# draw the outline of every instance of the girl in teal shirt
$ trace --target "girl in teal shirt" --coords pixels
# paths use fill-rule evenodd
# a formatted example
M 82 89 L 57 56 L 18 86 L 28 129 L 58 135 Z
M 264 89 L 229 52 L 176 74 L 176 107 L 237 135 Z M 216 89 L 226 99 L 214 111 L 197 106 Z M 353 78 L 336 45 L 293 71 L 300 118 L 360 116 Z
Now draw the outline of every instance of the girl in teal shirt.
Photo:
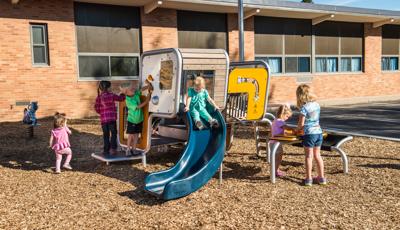
M 200 77 L 196 77 L 194 83 L 194 87 L 188 89 L 188 95 L 186 103 L 185 112 L 189 111 L 198 129 L 203 129 L 204 127 L 203 123 L 201 122 L 200 118 L 202 118 L 209 122 L 211 127 L 218 127 L 219 125 L 217 120 L 212 118 L 206 109 L 206 105 L 207 101 L 217 109 L 219 109 L 214 101 L 209 95 L 205 87 L 205 82 L 204 78 Z

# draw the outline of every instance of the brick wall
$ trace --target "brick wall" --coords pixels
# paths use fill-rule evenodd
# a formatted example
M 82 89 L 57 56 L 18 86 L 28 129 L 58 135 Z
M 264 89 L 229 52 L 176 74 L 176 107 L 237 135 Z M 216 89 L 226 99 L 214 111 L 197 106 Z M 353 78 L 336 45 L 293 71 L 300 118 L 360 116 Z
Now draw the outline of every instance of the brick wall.
M 14 6 L 8 1 L 0 1 L 0 8 L 0 98 L 0 121 L 12 121 L 21 120 L 24 106 L 16 106 L 16 101 L 39 101 L 38 117 L 51 116 L 55 111 L 66 112 L 68 116 L 75 118 L 95 115 L 93 105 L 97 92 L 97 81 L 78 81 L 77 70 L 77 52 L 74 22 L 73 0 L 55 0 L 51 1 L 41 0 L 24 0 Z M 30 23 L 46 23 L 48 27 L 48 34 L 50 67 L 33 67 L 32 63 L 30 39 Z
M 73 0 L 24 0 L 15 6 L 8 1 L 0 1 L 0 121 L 12 121 L 21 119 L 23 107 L 16 107 L 16 101 L 39 101 L 40 108 L 38 112 L 39 117 L 51 116 L 55 111 L 65 112 L 73 118 L 95 115 L 93 109 L 93 103 L 97 94 L 97 81 L 78 81 L 77 66 L 76 41 L 74 23 Z M 337 74 L 301 75 L 312 77 L 311 85 L 313 85 L 320 100 L 325 101 L 336 101 L 340 103 L 373 97 L 400 97 L 400 73 L 382 73 L 381 68 L 381 28 L 374 29 L 370 24 L 365 24 L 365 73 L 359 74 Z M 141 17 L 142 25 L 142 47 L 144 51 L 160 48 L 177 47 L 178 43 L 176 10 L 166 9 L 157 9 L 149 14 L 144 14 L 142 9 Z M 49 39 L 50 67 L 32 67 L 29 23 L 47 23 Z M 295 90 L 298 84 L 296 76 L 272 77 L 271 93 L 270 98 L 272 103 L 289 102 L 295 102 Z M 228 14 L 228 28 L 229 50 L 231 60 L 238 60 L 238 44 L 237 17 L 233 14 Z M 254 17 L 245 20 L 245 60 L 254 60 Z M 114 87 L 118 86 L 120 82 L 114 82 Z
M 233 61 L 239 61 L 239 43 L 238 22 L 238 18 L 236 14 L 228 14 L 228 45 L 230 60 Z M 244 48 L 245 52 L 244 56 L 245 60 L 254 60 L 254 17 L 250 17 L 244 21 Z
M 145 14 L 143 8 L 141 9 L 142 37 L 142 43 L 143 51 L 146 51 L 154 49 L 167 48 L 171 48 L 178 47 L 178 42 L 177 19 L 177 10 L 158 8 L 149 14 Z

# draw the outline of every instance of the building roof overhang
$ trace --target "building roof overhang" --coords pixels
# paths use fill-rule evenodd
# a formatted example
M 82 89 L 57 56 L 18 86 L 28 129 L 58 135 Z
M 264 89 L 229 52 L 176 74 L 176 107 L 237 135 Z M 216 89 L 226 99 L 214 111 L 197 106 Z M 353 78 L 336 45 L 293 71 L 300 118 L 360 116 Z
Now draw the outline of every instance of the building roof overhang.
M 325 20 L 366 23 L 374 23 L 375 27 L 381 26 L 385 24 L 400 24 L 400 11 L 382 10 L 329 5 L 302 3 L 277 0 L 244 0 L 244 11 L 251 15 L 277 17 L 305 19 L 313 20 L 313 24 L 317 24 Z M 83 2 L 109 4 L 137 6 L 143 6 L 148 9 L 145 13 L 149 13 L 157 8 L 167 8 L 185 10 L 208 12 L 225 13 L 237 13 L 237 0 L 161 0 L 77 0 L 75 1 Z

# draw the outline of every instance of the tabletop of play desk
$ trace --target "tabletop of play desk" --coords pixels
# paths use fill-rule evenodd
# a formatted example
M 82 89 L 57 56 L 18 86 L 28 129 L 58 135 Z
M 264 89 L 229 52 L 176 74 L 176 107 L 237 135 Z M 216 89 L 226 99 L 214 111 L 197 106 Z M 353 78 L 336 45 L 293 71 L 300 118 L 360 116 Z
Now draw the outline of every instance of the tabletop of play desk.
M 276 141 L 288 143 L 292 143 L 301 142 L 302 140 L 302 136 L 292 135 L 277 135 L 275 136 L 270 138 L 270 140 L 274 140 Z M 326 138 L 328 135 L 328 133 L 324 132 L 323 133 L 323 138 Z

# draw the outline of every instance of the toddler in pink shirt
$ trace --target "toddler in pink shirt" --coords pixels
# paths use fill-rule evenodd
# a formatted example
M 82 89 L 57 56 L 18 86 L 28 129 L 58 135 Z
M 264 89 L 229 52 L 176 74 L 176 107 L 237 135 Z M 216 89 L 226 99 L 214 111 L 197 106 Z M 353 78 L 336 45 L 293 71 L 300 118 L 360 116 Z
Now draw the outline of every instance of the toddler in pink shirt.
M 54 128 L 51 132 L 50 143 L 50 147 L 55 151 L 56 157 L 56 164 L 55 173 L 61 173 L 61 167 L 62 155 L 66 155 L 66 159 L 63 168 L 67 169 L 72 170 L 70 163 L 72 156 L 72 151 L 70 147 L 69 136 L 71 133 L 70 129 L 67 126 L 67 119 L 65 114 L 61 114 L 57 112 L 54 117 Z

